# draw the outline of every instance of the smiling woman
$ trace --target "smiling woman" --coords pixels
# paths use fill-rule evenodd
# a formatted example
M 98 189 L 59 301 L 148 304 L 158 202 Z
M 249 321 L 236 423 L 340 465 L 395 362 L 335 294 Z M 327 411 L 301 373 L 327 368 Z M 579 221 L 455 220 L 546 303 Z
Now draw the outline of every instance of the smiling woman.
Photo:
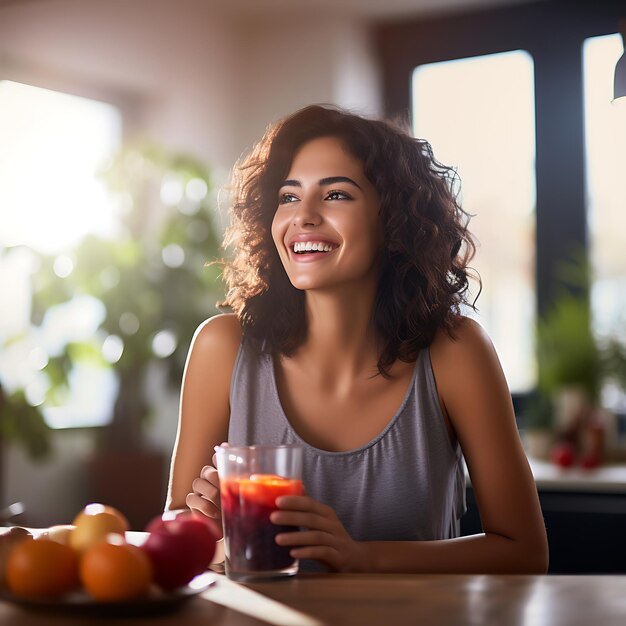
M 80 240 L 87 233 L 111 233 L 115 226 L 114 209 L 106 195 L 104 187 L 97 179 L 97 172 L 118 148 L 121 136 L 121 118 L 118 111 L 108 104 L 10 81 L 0 81 L 0 208 L 0 245 L 11 246 L 22 244 L 43 252 L 58 253 Z
M 454 171 L 436 161 L 429 144 L 388 121 L 367 119 L 332 107 L 310 106 L 278 122 L 235 170 L 235 190 L 228 241 L 235 244 L 235 257 L 227 266 L 227 303 L 235 314 L 214 317 L 200 326 L 193 340 L 184 376 L 178 434 L 173 457 L 168 507 L 177 508 L 184 504 L 210 517 L 221 518 L 220 477 L 211 460 L 211 445 L 227 440 L 232 445 L 296 445 L 303 449 L 303 478 L 306 494 L 279 497 L 270 521 L 299 530 L 279 532 L 274 540 L 307 568 L 357 572 L 546 572 L 547 546 L 536 489 L 518 434 L 509 391 L 495 349 L 478 324 L 460 314 L 460 305 L 468 305 L 469 267 L 474 250 L 467 214 L 457 201 Z M 485 533 L 459 538 L 459 521 L 465 510 L 465 461 L 469 470 Z

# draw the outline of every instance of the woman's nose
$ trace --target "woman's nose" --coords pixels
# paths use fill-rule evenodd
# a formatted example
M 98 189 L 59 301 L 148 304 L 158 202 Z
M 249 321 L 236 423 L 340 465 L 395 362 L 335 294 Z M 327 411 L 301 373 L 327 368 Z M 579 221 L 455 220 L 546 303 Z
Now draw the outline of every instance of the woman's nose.
M 321 216 L 314 202 L 309 200 L 300 201 L 295 208 L 293 216 L 293 222 L 294 226 L 317 226 L 321 221 Z

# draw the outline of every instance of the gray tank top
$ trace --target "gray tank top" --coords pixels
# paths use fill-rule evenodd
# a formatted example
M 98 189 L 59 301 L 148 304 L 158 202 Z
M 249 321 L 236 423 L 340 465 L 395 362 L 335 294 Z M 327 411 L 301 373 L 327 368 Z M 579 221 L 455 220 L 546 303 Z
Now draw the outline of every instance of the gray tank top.
M 234 367 L 230 392 L 231 408 L 228 441 L 232 445 L 273 444 L 297 444 L 303 447 L 303 477 L 307 494 L 333 508 L 353 539 L 360 541 L 402 541 L 447 539 L 459 536 L 459 520 L 465 511 L 465 478 L 463 456 L 459 445 L 452 446 L 440 407 L 428 348 L 419 353 L 411 384 L 399 409 L 379 435 L 360 448 L 344 452 L 332 452 L 316 448 L 303 440 L 293 428 L 281 405 L 276 384 L 273 357 L 269 354 L 259 354 L 244 340 L 239 350 Z

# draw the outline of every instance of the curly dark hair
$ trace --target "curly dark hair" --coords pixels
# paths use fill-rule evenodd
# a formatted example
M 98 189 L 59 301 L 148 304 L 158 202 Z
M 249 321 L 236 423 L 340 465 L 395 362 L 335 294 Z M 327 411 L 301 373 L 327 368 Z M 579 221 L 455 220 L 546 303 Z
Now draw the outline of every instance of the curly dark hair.
M 278 191 L 288 173 L 294 155 L 305 142 L 320 137 L 338 138 L 347 150 L 362 162 L 365 175 L 378 192 L 380 199 L 379 221 L 384 231 L 380 278 L 372 318 L 380 341 L 378 372 L 386 377 L 394 361 L 414 362 L 420 350 L 431 343 L 437 330 L 442 327 L 451 335 L 460 318 L 462 304 L 475 309 L 475 302 L 469 303 L 469 263 L 475 253 L 475 244 L 467 227 L 471 216 L 457 202 L 458 178 L 455 170 L 436 162 L 429 142 L 415 138 L 399 124 L 388 121 L 368 119 L 336 107 L 313 105 L 300 110 L 269 127 L 261 141 L 234 167 L 232 180 L 233 200 L 230 210 L 231 222 L 224 239 L 224 246 L 235 246 L 234 258 L 225 264 L 224 276 L 228 289 L 225 301 L 220 306 L 230 307 L 238 317 L 246 339 L 252 339 L 260 350 L 290 356 L 305 340 L 307 331 L 303 291 L 297 289 L 290 283 L 272 239 L 271 227 L 278 200 Z

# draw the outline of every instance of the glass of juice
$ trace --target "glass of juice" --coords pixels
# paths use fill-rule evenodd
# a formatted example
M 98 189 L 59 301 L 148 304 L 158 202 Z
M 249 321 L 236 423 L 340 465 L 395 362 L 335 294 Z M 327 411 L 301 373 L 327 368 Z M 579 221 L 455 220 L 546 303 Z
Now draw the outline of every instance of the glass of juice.
M 216 447 L 218 471 L 220 479 L 221 505 L 224 534 L 225 561 L 226 575 L 233 580 L 254 580 L 284 577 L 296 574 L 298 570 L 298 561 L 290 556 L 290 547 L 276 545 L 275 539 L 277 534 L 297 530 L 294 526 L 280 526 L 270 522 L 270 514 L 277 508 L 275 502 L 280 495 L 303 495 L 302 470 L 302 447 L 287 445 L 274 446 L 264 445 Z

